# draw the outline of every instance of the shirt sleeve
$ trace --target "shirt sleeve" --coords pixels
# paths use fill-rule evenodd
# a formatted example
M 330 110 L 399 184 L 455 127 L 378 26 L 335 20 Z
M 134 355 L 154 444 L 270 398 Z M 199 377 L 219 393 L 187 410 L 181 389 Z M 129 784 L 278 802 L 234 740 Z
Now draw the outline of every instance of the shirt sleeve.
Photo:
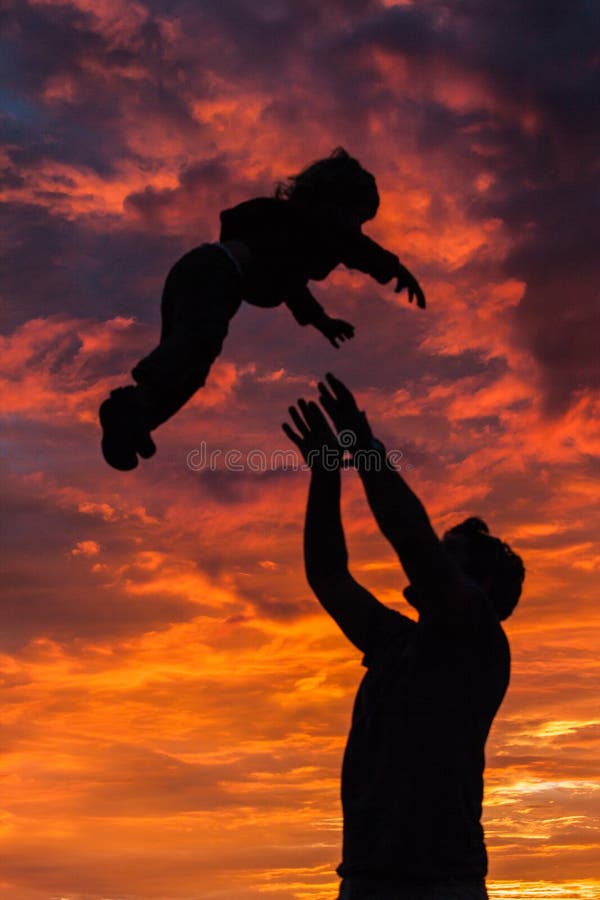
M 351 269 L 356 269 L 369 275 L 382 284 L 386 283 L 392 279 L 396 273 L 399 265 L 399 260 L 398 256 L 386 250 L 359 230 L 346 235 L 341 262 Z
M 286 292 L 285 304 L 289 308 L 297 322 L 301 325 L 313 324 L 321 318 L 326 315 L 324 310 L 312 294 L 306 285 L 302 285 L 295 289 L 288 289 Z
M 367 668 L 372 668 L 376 661 L 391 643 L 407 637 L 416 626 L 416 622 L 408 617 L 391 608 L 379 603 L 371 612 L 365 643 L 365 651 L 361 664 Z

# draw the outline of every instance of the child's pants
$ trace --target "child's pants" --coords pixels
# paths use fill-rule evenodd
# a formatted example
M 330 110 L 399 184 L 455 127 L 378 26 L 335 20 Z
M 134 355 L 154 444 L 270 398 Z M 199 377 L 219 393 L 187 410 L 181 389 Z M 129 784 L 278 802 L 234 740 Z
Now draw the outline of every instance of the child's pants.
M 179 410 L 205 382 L 212 364 L 220 353 L 230 320 L 239 308 L 242 300 L 242 277 L 235 264 L 226 251 L 217 244 L 204 244 L 184 255 L 173 267 L 167 277 L 163 291 L 161 308 L 162 324 L 160 343 L 152 352 L 138 363 L 132 371 L 133 378 L 144 389 L 150 403 L 149 424 L 151 429 L 155 428 Z

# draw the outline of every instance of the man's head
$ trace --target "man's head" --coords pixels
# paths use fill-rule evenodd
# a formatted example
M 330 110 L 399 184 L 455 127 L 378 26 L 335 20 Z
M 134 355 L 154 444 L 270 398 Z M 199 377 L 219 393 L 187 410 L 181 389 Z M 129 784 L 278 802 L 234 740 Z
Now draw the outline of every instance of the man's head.
M 504 542 L 490 534 L 487 524 L 481 518 L 471 517 L 447 531 L 443 538 L 443 544 L 467 575 L 479 584 L 489 595 L 501 621 L 508 618 L 513 611 L 519 599 L 525 575 L 525 569 L 521 558 Z

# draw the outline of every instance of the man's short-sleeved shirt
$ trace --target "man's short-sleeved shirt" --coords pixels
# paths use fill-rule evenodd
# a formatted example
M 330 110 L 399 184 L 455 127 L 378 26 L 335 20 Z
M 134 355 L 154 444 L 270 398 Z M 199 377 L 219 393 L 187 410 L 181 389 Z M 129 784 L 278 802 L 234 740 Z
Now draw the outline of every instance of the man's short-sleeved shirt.
M 337 871 L 341 876 L 364 875 L 420 883 L 448 878 L 475 879 L 486 876 L 487 858 L 481 822 L 485 740 L 508 685 L 510 664 L 508 643 L 491 604 L 475 584 L 465 580 L 466 611 L 459 621 L 448 624 L 416 622 L 380 604 L 374 611 L 363 664 L 368 668 L 358 691 L 342 770 L 342 799 L 344 815 L 343 860 Z

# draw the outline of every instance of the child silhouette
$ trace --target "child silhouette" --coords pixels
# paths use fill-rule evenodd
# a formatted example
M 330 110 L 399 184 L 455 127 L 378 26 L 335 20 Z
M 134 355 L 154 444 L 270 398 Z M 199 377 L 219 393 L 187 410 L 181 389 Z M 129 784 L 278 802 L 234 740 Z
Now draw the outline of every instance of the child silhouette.
M 329 317 L 308 289 L 308 280 L 323 280 L 340 263 L 368 274 L 383 285 L 397 278 L 396 293 L 407 287 L 409 300 L 424 309 L 426 299 L 417 281 L 396 256 L 362 233 L 361 226 L 376 215 L 379 199 L 375 178 L 342 148 L 336 148 L 329 157 L 316 162 L 278 186 L 273 197 L 254 198 L 222 212 L 220 242 L 200 245 L 183 256 L 169 272 L 163 291 L 161 308 L 162 328 L 159 345 L 131 371 L 136 384 L 115 389 L 100 407 L 100 421 L 103 429 L 102 452 L 107 462 L 118 470 L 131 470 L 138 465 L 138 456 L 149 459 L 157 450 L 149 433 L 173 415 L 205 382 L 211 366 L 221 351 L 230 320 L 244 300 L 256 306 L 275 307 L 285 302 L 299 325 L 313 324 L 336 348 L 355 334 L 351 323 Z

